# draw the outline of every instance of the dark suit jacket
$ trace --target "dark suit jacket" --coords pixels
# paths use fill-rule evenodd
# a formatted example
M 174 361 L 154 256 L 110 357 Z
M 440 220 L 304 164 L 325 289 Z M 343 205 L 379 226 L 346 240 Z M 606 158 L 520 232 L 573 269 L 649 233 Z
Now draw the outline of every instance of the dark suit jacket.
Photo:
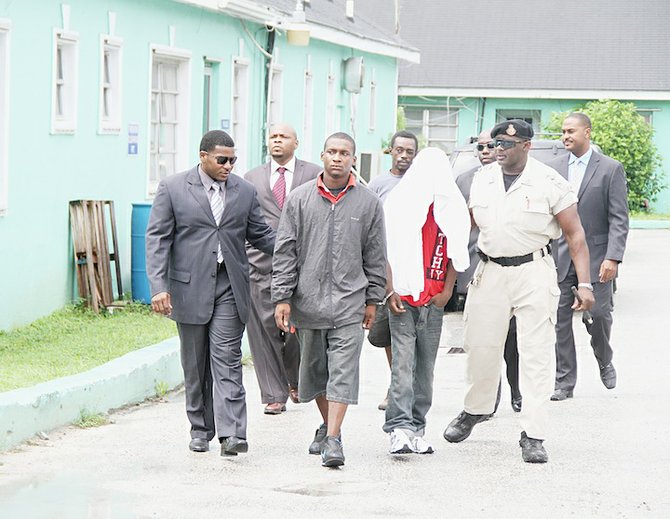
M 587 166 L 578 194 L 578 211 L 585 233 L 590 255 L 590 273 L 592 282 L 598 281 L 600 265 L 606 259 L 621 262 L 624 254 L 629 225 L 626 176 L 621 163 L 594 150 Z M 571 263 L 571 259 L 565 238 L 561 237 L 557 242 L 556 256 L 559 282 L 565 278 Z M 547 163 L 568 179 L 568 165 L 570 153 Z
M 146 264 L 152 295 L 165 291 L 170 293 L 173 307 L 172 317 L 175 321 L 188 324 L 204 324 L 210 321 L 213 312 L 217 273 L 217 245 L 220 241 L 224 261 L 233 291 L 238 313 L 242 322 L 247 322 L 249 303 L 249 269 L 245 246 L 245 239 L 266 253 L 272 255 L 276 233 L 265 223 L 254 186 L 235 174 L 228 176 L 225 208 L 220 224 L 216 225 L 208 199 L 196 167 L 184 172 L 170 176 L 160 182 L 153 204 L 146 233 Z
M 255 186 L 260 204 L 267 223 L 276 231 L 282 211 L 278 205 L 270 187 L 271 163 L 269 162 L 251 170 L 245 174 L 244 178 Z M 272 273 L 272 257 L 247 244 L 247 250 L 252 280 L 258 280 Z M 321 171 L 322 167 L 312 163 L 296 159 L 292 182 L 290 189 L 292 190 L 301 185 L 316 178 Z

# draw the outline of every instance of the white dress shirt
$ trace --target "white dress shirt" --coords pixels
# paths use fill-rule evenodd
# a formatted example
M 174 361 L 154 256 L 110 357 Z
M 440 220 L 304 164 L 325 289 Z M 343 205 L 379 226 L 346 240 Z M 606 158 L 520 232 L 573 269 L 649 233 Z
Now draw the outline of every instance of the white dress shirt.
M 290 192 L 293 179 L 293 175 L 295 171 L 296 160 L 294 155 L 288 163 L 283 166 L 285 170 L 284 174 L 286 186 L 286 196 Z M 270 189 L 272 190 L 275 184 L 279 177 L 277 170 L 280 166 L 273 158 L 271 161 Z
M 579 191 L 587 166 L 592 155 L 592 148 L 591 147 L 580 157 L 576 157 L 571 151 L 568 161 L 568 180 L 576 195 Z

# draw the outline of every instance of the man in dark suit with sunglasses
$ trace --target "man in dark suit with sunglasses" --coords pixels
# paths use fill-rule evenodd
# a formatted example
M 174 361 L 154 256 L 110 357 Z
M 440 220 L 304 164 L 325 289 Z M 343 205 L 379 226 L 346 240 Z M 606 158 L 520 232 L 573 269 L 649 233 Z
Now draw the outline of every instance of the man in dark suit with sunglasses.
M 249 268 L 245 245 L 245 240 L 266 254 L 273 254 L 275 233 L 264 220 L 254 186 L 231 172 L 236 159 L 233 139 L 225 132 L 217 130 L 205 133 L 200 144 L 200 163 L 189 170 L 163 179 L 158 186 L 146 233 L 146 265 L 152 293 L 152 309 L 176 320 L 180 339 L 181 362 L 184 371 L 186 410 L 191 426 L 190 451 L 203 452 L 209 450 L 209 441 L 216 435 L 220 439 L 222 456 L 234 456 L 248 451 L 246 428 L 247 420 L 245 392 L 242 382 L 242 363 L 241 340 L 249 312 Z
M 511 406 L 514 412 L 521 412 L 522 396 L 519 388 L 518 369 L 518 356 L 516 326 L 516 319 L 512 317 L 504 348 L 504 355 L 506 366 L 506 372 L 511 394 Z M 457 293 L 465 300 L 469 283 L 479 262 L 479 257 L 477 253 L 477 240 L 479 236 L 479 227 L 472 226 L 468 247 L 470 258 L 470 266 L 466 271 L 457 273 Z M 491 135 L 491 130 L 489 129 L 481 132 L 477 139 L 476 154 L 482 167 L 495 162 L 495 143 Z M 467 202 L 470 196 L 470 190 L 475 174 L 482 168 L 477 168 L 461 174 L 456 178 L 456 183 Z M 494 412 L 496 412 L 499 404 L 501 390 L 499 386 Z

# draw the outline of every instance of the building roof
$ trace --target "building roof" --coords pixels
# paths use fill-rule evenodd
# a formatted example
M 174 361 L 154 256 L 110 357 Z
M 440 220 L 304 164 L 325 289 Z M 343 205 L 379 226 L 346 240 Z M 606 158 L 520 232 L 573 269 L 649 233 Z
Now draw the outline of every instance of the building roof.
M 670 8 L 667 0 L 642 0 L 635 2 L 604 0 L 504 0 L 480 0 L 475 3 L 462 0 L 402 0 L 400 14 L 400 34 L 404 40 L 417 47 L 421 53 L 421 64 L 401 63 L 399 77 L 400 93 L 410 93 L 419 89 L 486 90 L 524 89 L 529 90 L 582 91 L 647 91 L 668 94 L 670 90 Z
M 310 28 L 310 34 L 312 38 L 365 51 L 394 57 L 418 64 L 420 57 L 419 51 L 402 39 L 395 31 L 395 2 L 390 0 L 359 0 L 354 3 L 354 16 L 350 18 L 346 16 L 346 0 L 311 0 L 303 2 L 306 21 Z M 174 0 L 180 2 L 197 6 L 241 19 L 274 26 L 281 30 L 285 29 L 285 24 L 289 22 L 296 8 L 296 0 Z

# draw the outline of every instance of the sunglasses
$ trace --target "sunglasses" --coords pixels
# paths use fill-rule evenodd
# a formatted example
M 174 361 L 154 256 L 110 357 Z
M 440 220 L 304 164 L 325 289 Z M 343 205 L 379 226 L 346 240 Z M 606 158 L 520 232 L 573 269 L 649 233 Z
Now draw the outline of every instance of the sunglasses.
M 229 162 L 232 165 L 234 165 L 237 159 L 236 155 L 232 157 L 222 156 L 217 156 L 216 159 L 217 164 L 222 165 L 224 165 Z
M 228 163 L 228 161 L 231 165 L 234 165 L 237 160 L 238 157 L 234 156 L 233 157 L 221 156 L 216 156 L 215 159 L 218 165 L 224 165 Z M 209 153 L 205 152 L 206 154 L 210 155 Z
M 496 147 L 500 147 L 505 150 L 513 148 L 516 144 L 527 142 L 528 141 L 514 141 L 498 139 L 494 141 L 494 146 Z
M 490 149 L 494 149 L 496 145 L 495 142 L 492 141 L 485 144 L 477 144 L 476 149 L 480 152 L 484 150 L 486 148 Z

